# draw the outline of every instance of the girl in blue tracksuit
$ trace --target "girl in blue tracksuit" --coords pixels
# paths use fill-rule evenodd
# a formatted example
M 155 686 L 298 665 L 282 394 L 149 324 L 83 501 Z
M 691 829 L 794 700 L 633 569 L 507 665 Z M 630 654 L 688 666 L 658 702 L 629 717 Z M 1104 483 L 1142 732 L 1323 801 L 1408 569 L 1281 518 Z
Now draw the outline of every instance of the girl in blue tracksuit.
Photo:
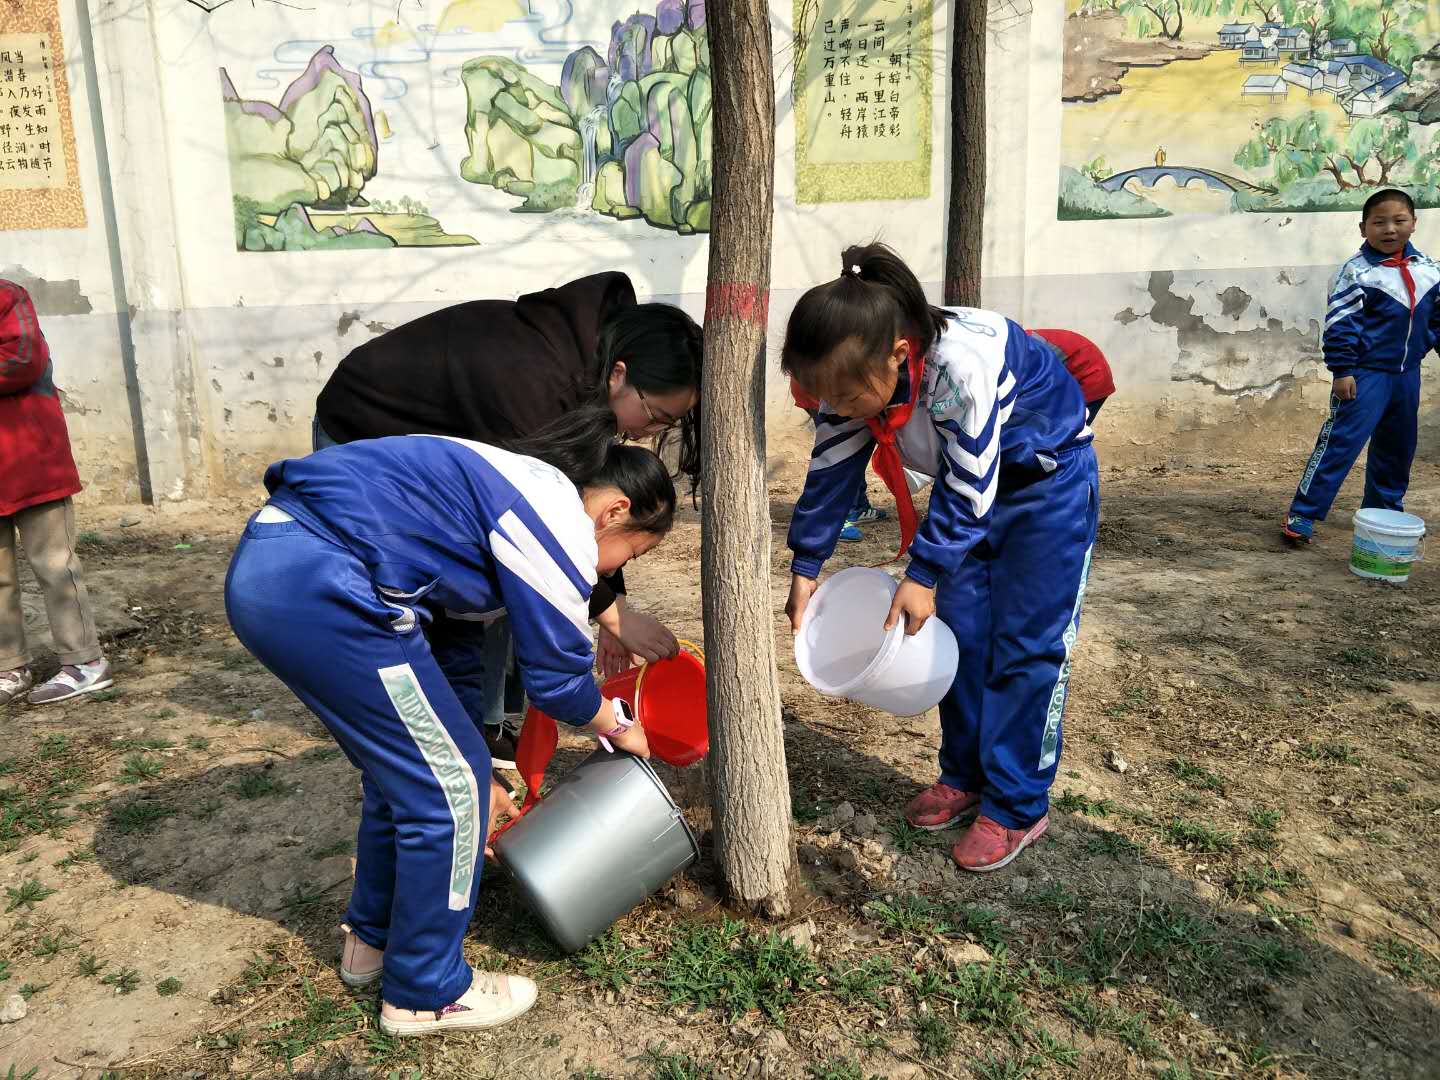
M 440 610 L 461 616 L 508 614 L 526 693 L 539 709 L 645 757 L 649 753 L 642 729 L 629 728 L 597 690 L 586 605 L 599 574 L 611 573 L 661 540 L 674 519 L 675 491 L 665 467 L 651 451 L 600 439 L 567 442 L 554 464 L 462 439 L 416 435 L 355 442 L 273 465 L 264 476 L 270 500 L 251 520 L 233 558 L 226 584 L 226 610 L 239 640 L 320 717 L 362 776 L 364 795 L 341 975 L 353 987 L 383 980 L 381 1028 L 396 1036 L 495 1025 L 520 1015 L 535 1001 L 535 985 L 520 977 L 471 971 L 461 945 L 476 899 L 481 857 L 497 810 L 514 811 L 507 795 L 493 781 L 486 743 L 435 660 L 422 627 Z
M 1324 360 L 1333 377 L 1330 409 L 1282 526 L 1285 538 L 1298 545 L 1311 543 L 1315 523 L 1324 520 L 1343 482 L 1368 440 L 1369 447 L 1362 507 L 1402 511 L 1417 438 L 1421 361 L 1440 341 L 1440 266 L 1408 242 L 1417 224 L 1413 199 L 1403 191 L 1388 189 L 1373 194 L 1364 204 L 1360 229 L 1365 241 L 1359 252 L 1341 268 L 1331 289 L 1323 337 Z
M 781 367 L 822 403 L 809 473 L 789 531 L 793 577 L 787 611 L 797 631 L 823 563 L 833 552 L 856 484 L 874 450 L 874 468 L 896 495 L 902 530 L 901 552 L 911 559 L 886 621 L 887 629 L 903 617 L 911 634 L 935 614 L 957 635 L 960 657 L 955 681 L 941 704 L 940 780 L 908 803 L 905 816 L 913 826 L 936 831 L 979 814 L 952 851 L 962 869 L 985 872 L 1006 865 L 1048 827 L 1048 792 L 1057 768 L 1070 663 L 1098 520 L 1098 474 L 1082 393 L 1053 351 L 998 314 L 973 309 L 930 307 L 913 272 L 887 247 L 877 244 L 845 251 L 841 277 L 807 291 L 790 315 Z M 904 477 L 905 467 L 935 478 L 927 515 L 917 524 Z

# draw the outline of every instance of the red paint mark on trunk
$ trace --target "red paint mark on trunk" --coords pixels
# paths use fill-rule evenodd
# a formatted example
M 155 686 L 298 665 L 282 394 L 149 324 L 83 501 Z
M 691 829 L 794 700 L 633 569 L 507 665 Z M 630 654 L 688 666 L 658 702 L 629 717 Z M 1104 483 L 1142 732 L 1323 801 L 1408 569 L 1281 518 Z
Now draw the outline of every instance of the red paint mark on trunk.
M 706 307 L 706 321 L 719 318 L 734 318 L 755 323 L 762 327 L 768 327 L 769 290 L 756 284 L 722 283 L 711 283 L 707 288 Z

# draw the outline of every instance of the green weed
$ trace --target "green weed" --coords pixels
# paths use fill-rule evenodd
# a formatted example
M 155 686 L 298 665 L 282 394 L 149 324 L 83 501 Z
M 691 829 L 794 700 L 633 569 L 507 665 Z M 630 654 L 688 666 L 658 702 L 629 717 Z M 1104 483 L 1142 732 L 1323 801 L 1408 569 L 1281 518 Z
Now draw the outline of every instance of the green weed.
M 1256 808 L 1249 810 L 1248 819 L 1251 825 L 1256 829 L 1268 832 L 1275 832 L 1283 819 L 1283 814 L 1280 810 Z
M 1042 911 L 1052 911 L 1063 915 L 1082 911 L 1089 907 L 1088 900 L 1070 891 L 1058 883 L 1053 883 L 1032 893 L 1026 894 L 1021 901 L 1021 906 L 1029 910 Z
M 1393 938 L 1389 938 L 1377 942 L 1371 946 L 1374 956 L 1407 982 L 1424 984 L 1432 989 L 1440 990 L 1440 964 L 1428 955 L 1409 943 Z
M 877 1074 L 866 1074 L 860 1064 L 848 1058 L 836 1057 L 822 1065 L 812 1065 L 807 1068 L 807 1075 L 814 1080 L 884 1080 Z
M 53 760 L 64 755 L 69 750 L 69 738 L 64 735 L 49 735 L 40 737 L 37 757 L 41 760 Z
M 251 800 L 272 796 L 280 796 L 287 792 L 287 787 L 273 776 L 268 769 L 248 773 L 230 789 L 244 799 Z
M 36 905 L 55 893 L 59 890 L 47 887 L 37 880 L 31 879 L 25 881 L 18 887 L 7 887 L 6 892 L 9 902 L 6 908 L 7 913 L 22 908 L 33 910 Z
M 308 882 L 298 882 L 293 887 L 291 892 L 282 899 L 282 907 L 288 920 L 296 920 L 326 904 L 326 892 Z
M 901 854 L 909 854 L 913 851 L 933 846 L 939 841 L 935 833 L 911 825 L 902 819 L 889 832 L 892 846 Z
M 1097 817 L 1108 817 L 1117 812 L 1117 805 L 1110 799 L 1091 800 L 1087 797 L 1067 788 L 1061 795 L 1052 800 L 1053 807 L 1060 812 L 1080 814 Z
M 1087 853 L 1095 855 L 1106 855 L 1114 858 L 1135 857 L 1144 851 L 1143 847 L 1119 833 L 1110 831 L 1100 830 L 1087 835 L 1084 842 Z
M 953 929 L 948 920 L 948 912 L 946 907 L 918 894 L 908 894 L 897 898 L 893 902 L 873 901 L 866 905 L 864 910 L 881 925 L 902 934 L 928 935 L 949 932 Z
M 987 1055 L 971 1063 L 971 1068 L 975 1076 L 981 1080 L 1026 1080 L 1034 1074 L 1036 1069 L 1043 1066 L 1045 1060 L 1037 1055 L 1031 1055 L 1024 1058 L 998 1058 L 993 1055 Z
M 133 750 L 137 751 L 150 750 L 161 751 L 175 749 L 175 745 L 171 740 L 161 737 L 148 737 L 144 738 L 127 738 L 118 740 L 113 744 L 116 750 Z
M 241 984 L 247 990 L 254 990 L 265 985 L 286 971 L 286 964 L 275 956 L 266 957 L 254 953 L 241 976 Z
M 1307 967 L 1306 954 L 1282 938 L 1271 936 L 1243 940 L 1240 944 L 1247 964 L 1271 978 L 1277 979 L 1295 975 L 1304 971 Z
M 62 932 L 52 935 L 42 935 L 33 949 L 33 955 L 39 958 L 52 958 L 60 955 L 64 952 L 78 948 L 78 942 L 65 943 Z
M 211 738 L 196 735 L 192 735 L 187 738 L 186 743 L 187 748 L 196 751 L 205 751 L 209 749 L 211 745 Z
M 617 992 L 634 981 L 642 961 L 651 956 L 646 950 L 633 948 L 625 944 L 612 929 L 595 940 L 582 952 L 575 957 L 575 964 L 585 976 Z
M 1065 1068 L 1074 1068 L 1082 1055 L 1080 1049 L 1055 1037 L 1046 1028 L 1036 1026 L 1031 1033 L 1041 1056 Z
M 946 1017 L 933 1011 L 927 1010 L 916 1015 L 912 1025 L 921 1055 L 926 1058 L 937 1059 L 947 1057 L 954 1048 L 956 1038 L 954 1028 Z
M 304 979 L 301 984 L 302 1006 L 300 1015 L 264 1025 L 269 1034 L 257 1043 L 258 1048 L 269 1056 L 289 1063 L 327 1043 L 354 1035 L 366 1025 L 374 1008 L 372 1003 L 370 1011 L 357 1000 L 349 998 L 339 999 L 320 995 L 309 979 Z
M 93 977 L 106 967 L 107 962 L 98 960 L 94 953 L 84 953 L 79 958 L 77 964 L 77 973 L 84 977 Z
M 49 984 L 42 984 L 26 983 L 21 986 L 19 990 L 20 995 L 28 1002 L 32 997 L 48 988 Z
M 1189 822 L 1175 817 L 1159 826 L 1161 835 L 1173 845 L 1183 850 L 1199 853 L 1225 853 L 1237 850 L 1237 841 L 1233 834 L 1201 823 Z
M 168 977 L 157 982 L 156 987 L 156 991 L 160 996 L 165 997 L 172 996 L 180 992 L 183 988 L 183 984 L 180 980 L 173 977 Z
M 1309 760 L 1325 764 L 1360 765 L 1362 760 L 1350 744 L 1342 742 L 1327 742 L 1323 743 L 1308 743 L 1300 748 L 1300 753 Z
M 775 933 L 749 933 L 743 923 L 726 920 L 718 924 L 692 924 L 677 931 L 656 967 L 660 986 L 668 994 L 668 1004 L 720 1009 L 733 1018 L 757 1007 L 773 1023 L 783 1026 L 786 1008 L 798 995 L 816 987 L 820 970 L 809 956 Z
M 827 978 L 828 989 L 842 1004 L 853 1006 L 863 1003 L 881 1009 L 887 1006 L 880 993 L 887 988 L 896 984 L 898 977 L 891 959 L 883 956 L 871 956 L 857 965 L 831 968 Z
M 178 812 L 172 807 L 161 803 L 150 802 L 140 799 L 124 804 L 115 810 L 112 819 L 114 826 L 120 833 L 128 835 L 148 835 L 156 829 L 161 821 L 173 816 Z
M 141 979 L 140 973 L 133 968 L 123 967 L 117 972 L 113 972 L 101 979 L 102 984 L 114 987 L 117 993 L 127 995 L 140 987 Z
M 0 776 L 5 776 L 10 774 L 18 768 L 19 762 L 17 758 L 10 758 L 6 759 L 0 759 Z
M 701 1063 L 682 1053 L 669 1053 L 667 1044 L 662 1044 L 647 1046 L 643 1054 L 637 1060 L 648 1066 L 651 1080 L 710 1080 L 714 1075 L 714 1066 Z
M 1168 764 L 1169 770 L 1180 780 L 1190 786 L 1216 792 L 1224 792 L 1224 780 L 1215 773 L 1183 757 L 1175 757 Z
M 1231 882 L 1231 890 L 1239 900 L 1253 900 L 1268 891 L 1282 896 L 1304 883 L 1305 877 L 1299 870 L 1283 869 L 1268 864 L 1257 867 L 1242 867 Z
M 122 770 L 118 778 L 121 783 L 128 784 L 142 783 L 157 779 L 164 773 L 164 762 L 141 753 L 135 753 L 126 757 Z
M 74 848 L 53 865 L 56 869 L 68 870 L 76 866 L 93 862 L 97 859 L 93 848 Z

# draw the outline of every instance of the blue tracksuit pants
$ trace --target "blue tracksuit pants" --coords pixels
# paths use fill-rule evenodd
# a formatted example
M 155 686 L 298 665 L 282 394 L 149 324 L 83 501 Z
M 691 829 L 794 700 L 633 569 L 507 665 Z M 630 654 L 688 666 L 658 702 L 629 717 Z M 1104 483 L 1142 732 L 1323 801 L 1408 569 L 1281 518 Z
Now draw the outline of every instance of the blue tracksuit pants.
M 1370 442 L 1362 504 L 1364 508 L 1402 510 L 1417 440 L 1421 369 L 1419 364 L 1401 373 L 1356 369 L 1357 397 L 1346 402 L 1332 396 L 1330 408 L 1291 505 L 1290 512 L 1315 520 L 1324 520 L 1339 489 L 1366 443 Z
M 346 920 L 360 939 L 384 952 L 383 999 L 400 1008 L 433 1011 L 456 1000 L 470 987 L 472 975 L 461 948 L 476 898 L 488 822 L 491 765 L 484 739 L 438 667 L 414 612 L 381 602 L 362 564 L 349 552 L 293 522 L 267 524 L 251 521 L 234 555 L 226 582 L 226 610 L 239 640 L 320 718 L 362 775 L 364 796 L 356 849 L 356 876 Z
M 943 578 L 937 591 L 937 614 L 957 636 L 960 658 L 955 680 L 939 707 L 941 720 L 940 779 L 951 787 L 981 794 L 981 813 L 1008 828 L 1024 828 L 1048 813 L 1050 789 L 1061 753 L 1062 724 L 1071 660 L 1098 522 L 1099 496 L 1098 468 L 1093 448 L 1087 445 L 1065 454 L 1055 472 L 1021 487 L 1008 487 L 1002 474 L 987 534 L 954 573 Z

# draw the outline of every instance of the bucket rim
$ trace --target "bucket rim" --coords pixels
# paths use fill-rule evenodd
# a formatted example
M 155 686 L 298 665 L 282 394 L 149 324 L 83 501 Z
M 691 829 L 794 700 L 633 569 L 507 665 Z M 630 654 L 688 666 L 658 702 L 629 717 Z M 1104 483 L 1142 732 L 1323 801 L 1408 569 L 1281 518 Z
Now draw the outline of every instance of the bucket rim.
M 807 607 L 796 642 L 796 659 L 802 675 L 811 686 L 828 696 L 845 697 L 867 685 L 876 675 L 892 663 L 901 645 L 904 633 L 904 622 L 899 622 L 890 630 L 870 661 L 860 673 L 847 682 L 823 690 L 817 685 L 814 671 L 808 661 L 808 646 L 803 663 L 798 649 L 819 610 L 813 602 Z M 894 579 L 885 571 L 872 567 L 848 567 L 829 577 L 824 584 L 838 580 L 846 575 L 871 577 L 882 576 L 890 583 L 892 596 L 896 587 Z
M 641 771 L 652 783 L 674 812 L 674 817 L 683 827 L 695 858 L 699 860 L 700 852 L 698 840 L 683 811 L 661 780 L 650 762 L 620 749 L 617 753 L 623 754 L 640 767 Z
M 1363 508 L 1353 513 L 1352 524 L 1358 527 L 1407 538 L 1418 538 L 1426 535 L 1427 527 L 1424 519 L 1417 515 L 1404 511 L 1395 511 L 1378 508 Z M 1386 514 L 1386 518 L 1378 517 Z

